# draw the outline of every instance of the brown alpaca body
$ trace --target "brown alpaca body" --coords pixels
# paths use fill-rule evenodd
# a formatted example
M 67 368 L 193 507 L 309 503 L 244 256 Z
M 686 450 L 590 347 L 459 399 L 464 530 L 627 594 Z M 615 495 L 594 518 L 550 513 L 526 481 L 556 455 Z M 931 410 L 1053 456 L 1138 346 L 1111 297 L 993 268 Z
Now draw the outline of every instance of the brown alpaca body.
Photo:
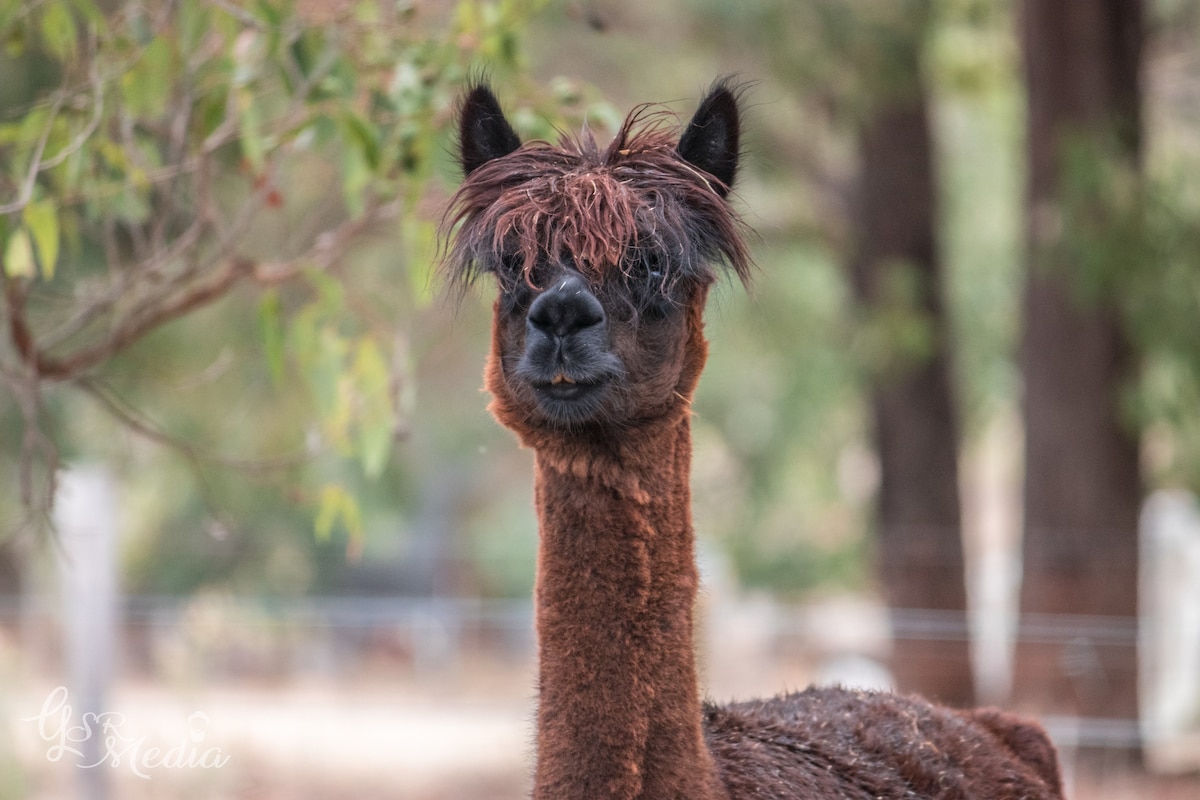
M 652 125 L 636 131 L 636 113 L 604 153 L 589 142 L 521 146 L 487 87 L 472 89 L 462 110 L 462 159 L 467 178 L 455 199 L 450 221 L 462 223 L 449 255 L 463 276 L 494 272 L 500 285 L 485 381 L 494 415 L 536 453 L 535 495 L 540 535 L 536 590 L 539 690 L 534 800 L 798 800 L 802 798 L 955 798 L 983 800 L 1051 800 L 1062 796 L 1053 746 L 1038 726 L 995 711 L 954 711 L 914 698 L 826 689 L 720 708 L 702 706 L 695 667 L 693 614 L 698 584 L 690 506 L 690 403 L 707 354 L 702 315 L 715 261 L 725 261 L 744 277 L 748 260 L 725 195 L 737 169 L 737 94 L 718 83 L 677 144 Z
M 705 709 L 706 740 L 729 800 L 794 800 L 798 798 L 837 798 L 871 800 L 910 800 L 914 798 L 955 798 L 979 800 L 1037 800 L 1063 797 L 1055 753 L 1042 729 L 1015 716 L 992 710 L 957 711 L 932 704 L 918 697 L 832 688 L 815 688 L 778 698 Z
M 536 591 L 540 696 L 535 800 L 579 798 L 778 800 L 837 797 L 882 800 L 922 798 L 1060 798 L 1055 754 L 1040 728 L 998 711 L 955 711 L 912 697 L 826 688 L 723 707 L 701 705 L 693 649 L 693 611 L 698 584 L 688 494 L 689 426 L 686 415 L 665 430 L 638 431 L 624 448 L 614 442 L 579 452 L 538 450 L 535 494 L 541 537 Z

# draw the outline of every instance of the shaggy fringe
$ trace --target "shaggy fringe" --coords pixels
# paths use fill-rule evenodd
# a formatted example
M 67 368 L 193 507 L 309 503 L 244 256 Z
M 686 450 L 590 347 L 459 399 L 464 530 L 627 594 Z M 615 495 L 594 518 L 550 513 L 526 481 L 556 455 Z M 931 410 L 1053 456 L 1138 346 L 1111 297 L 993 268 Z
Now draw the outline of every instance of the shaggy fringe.
M 597 284 L 608 282 L 617 272 L 627 280 L 638 274 L 657 276 L 664 294 L 680 279 L 708 283 L 716 279 L 716 265 L 725 265 L 747 283 L 752 267 L 741 218 L 715 188 L 719 180 L 685 161 L 677 151 L 674 115 L 644 104 L 630 112 L 612 142 L 601 151 L 589 130 L 577 137 L 563 137 L 557 146 L 543 141 L 528 142 L 516 151 L 480 166 L 465 179 L 451 200 L 441 224 L 442 242 L 449 242 L 442 263 L 453 281 L 466 286 L 483 273 L 494 272 L 510 289 L 518 279 L 537 289 L 535 270 L 540 262 L 566 263 Z

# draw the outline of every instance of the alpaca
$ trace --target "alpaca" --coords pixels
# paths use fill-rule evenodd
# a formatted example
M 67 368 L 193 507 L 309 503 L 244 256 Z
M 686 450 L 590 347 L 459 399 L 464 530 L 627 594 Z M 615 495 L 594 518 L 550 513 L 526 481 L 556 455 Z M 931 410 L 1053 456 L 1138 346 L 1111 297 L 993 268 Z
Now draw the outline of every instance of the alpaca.
M 935 706 L 917 698 L 826 688 L 722 707 L 701 703 L 693 647 L 693 610 L 698 584 L 690 506 L 690 404 L 707 352 L 702 316 L 707 293 L 723 263 L 745 282 L 751 265 L 740 220 L 727 201 L 739 160 L 739 88 L 722 80 L 713 86 L 677 140 L 664 114 L 642 107 L 629 115 L 611 144 L 601 150 L 589 134 L 559 143 L 521 143 L 487 84 L 471 86 L 460 105 L 460 160 L 465 177 L 444 218 L 445 264 L 463 284 L 490 272 L 500 288 L 494 307 L 492 349 L 484 372 L 492 414 L 535 453 L 535 497 L 540 537 L 535 590 L 539 680 L 534 800 L 741 800 L 745 798 L 1061 798 L 1056 752 L 1037 724 L 994 710 L 961 711 Z

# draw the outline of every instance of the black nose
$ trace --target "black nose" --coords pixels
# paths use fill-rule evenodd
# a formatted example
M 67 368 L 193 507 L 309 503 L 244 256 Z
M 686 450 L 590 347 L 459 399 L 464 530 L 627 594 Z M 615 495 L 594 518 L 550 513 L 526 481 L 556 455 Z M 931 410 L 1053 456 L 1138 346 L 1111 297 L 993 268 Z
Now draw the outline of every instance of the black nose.
M 531 305 L 527 316 L 528 324 L 548 335 L 564 338 L 604 324 L 606 319 L 603 309 L 598 299 L 592 294 L 584 280 L 580 276 L 572 274 L 558 279 L 554 285 L 537 297 Z

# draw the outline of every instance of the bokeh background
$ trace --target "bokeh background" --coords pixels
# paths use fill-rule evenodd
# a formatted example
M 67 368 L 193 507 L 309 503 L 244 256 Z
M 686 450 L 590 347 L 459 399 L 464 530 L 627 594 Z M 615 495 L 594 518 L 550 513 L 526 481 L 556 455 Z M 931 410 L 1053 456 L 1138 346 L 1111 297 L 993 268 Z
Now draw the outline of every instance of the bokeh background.
M 479 384 L 489 333 L 491 286 L 455 293 L 437 275 L 439 213 L 456 182 L 452 109 L 462 86 L 486 76 L 524 137 L 551 139 L 585 125 L 603 139 L 637 103 L 661 103 L 685 120 L 708 84 L 725 74 L 745 82 L 745 157 L 733 201 L 749 226 L 757 271 L 747 290 L 730 280 L 709 303 L 710 360 L 695 406 L 695 513 L 705 585 L 699 650 L 707 693 L 722 701 L 828 681 L 919 691 L 955 705 L 995 703 L 1040 715 L 1059 746 L 1072 798 L 1200 797 L 1200 428 L 1200 4 L 1190 0 L 718 0 L 462 1 L 2 0 L 0 13 L 0 645 L 0 798 L 520 798 L 528 791 L 534 694 L 531 588 L 536 547 L 530 456 L 488 417 Z

